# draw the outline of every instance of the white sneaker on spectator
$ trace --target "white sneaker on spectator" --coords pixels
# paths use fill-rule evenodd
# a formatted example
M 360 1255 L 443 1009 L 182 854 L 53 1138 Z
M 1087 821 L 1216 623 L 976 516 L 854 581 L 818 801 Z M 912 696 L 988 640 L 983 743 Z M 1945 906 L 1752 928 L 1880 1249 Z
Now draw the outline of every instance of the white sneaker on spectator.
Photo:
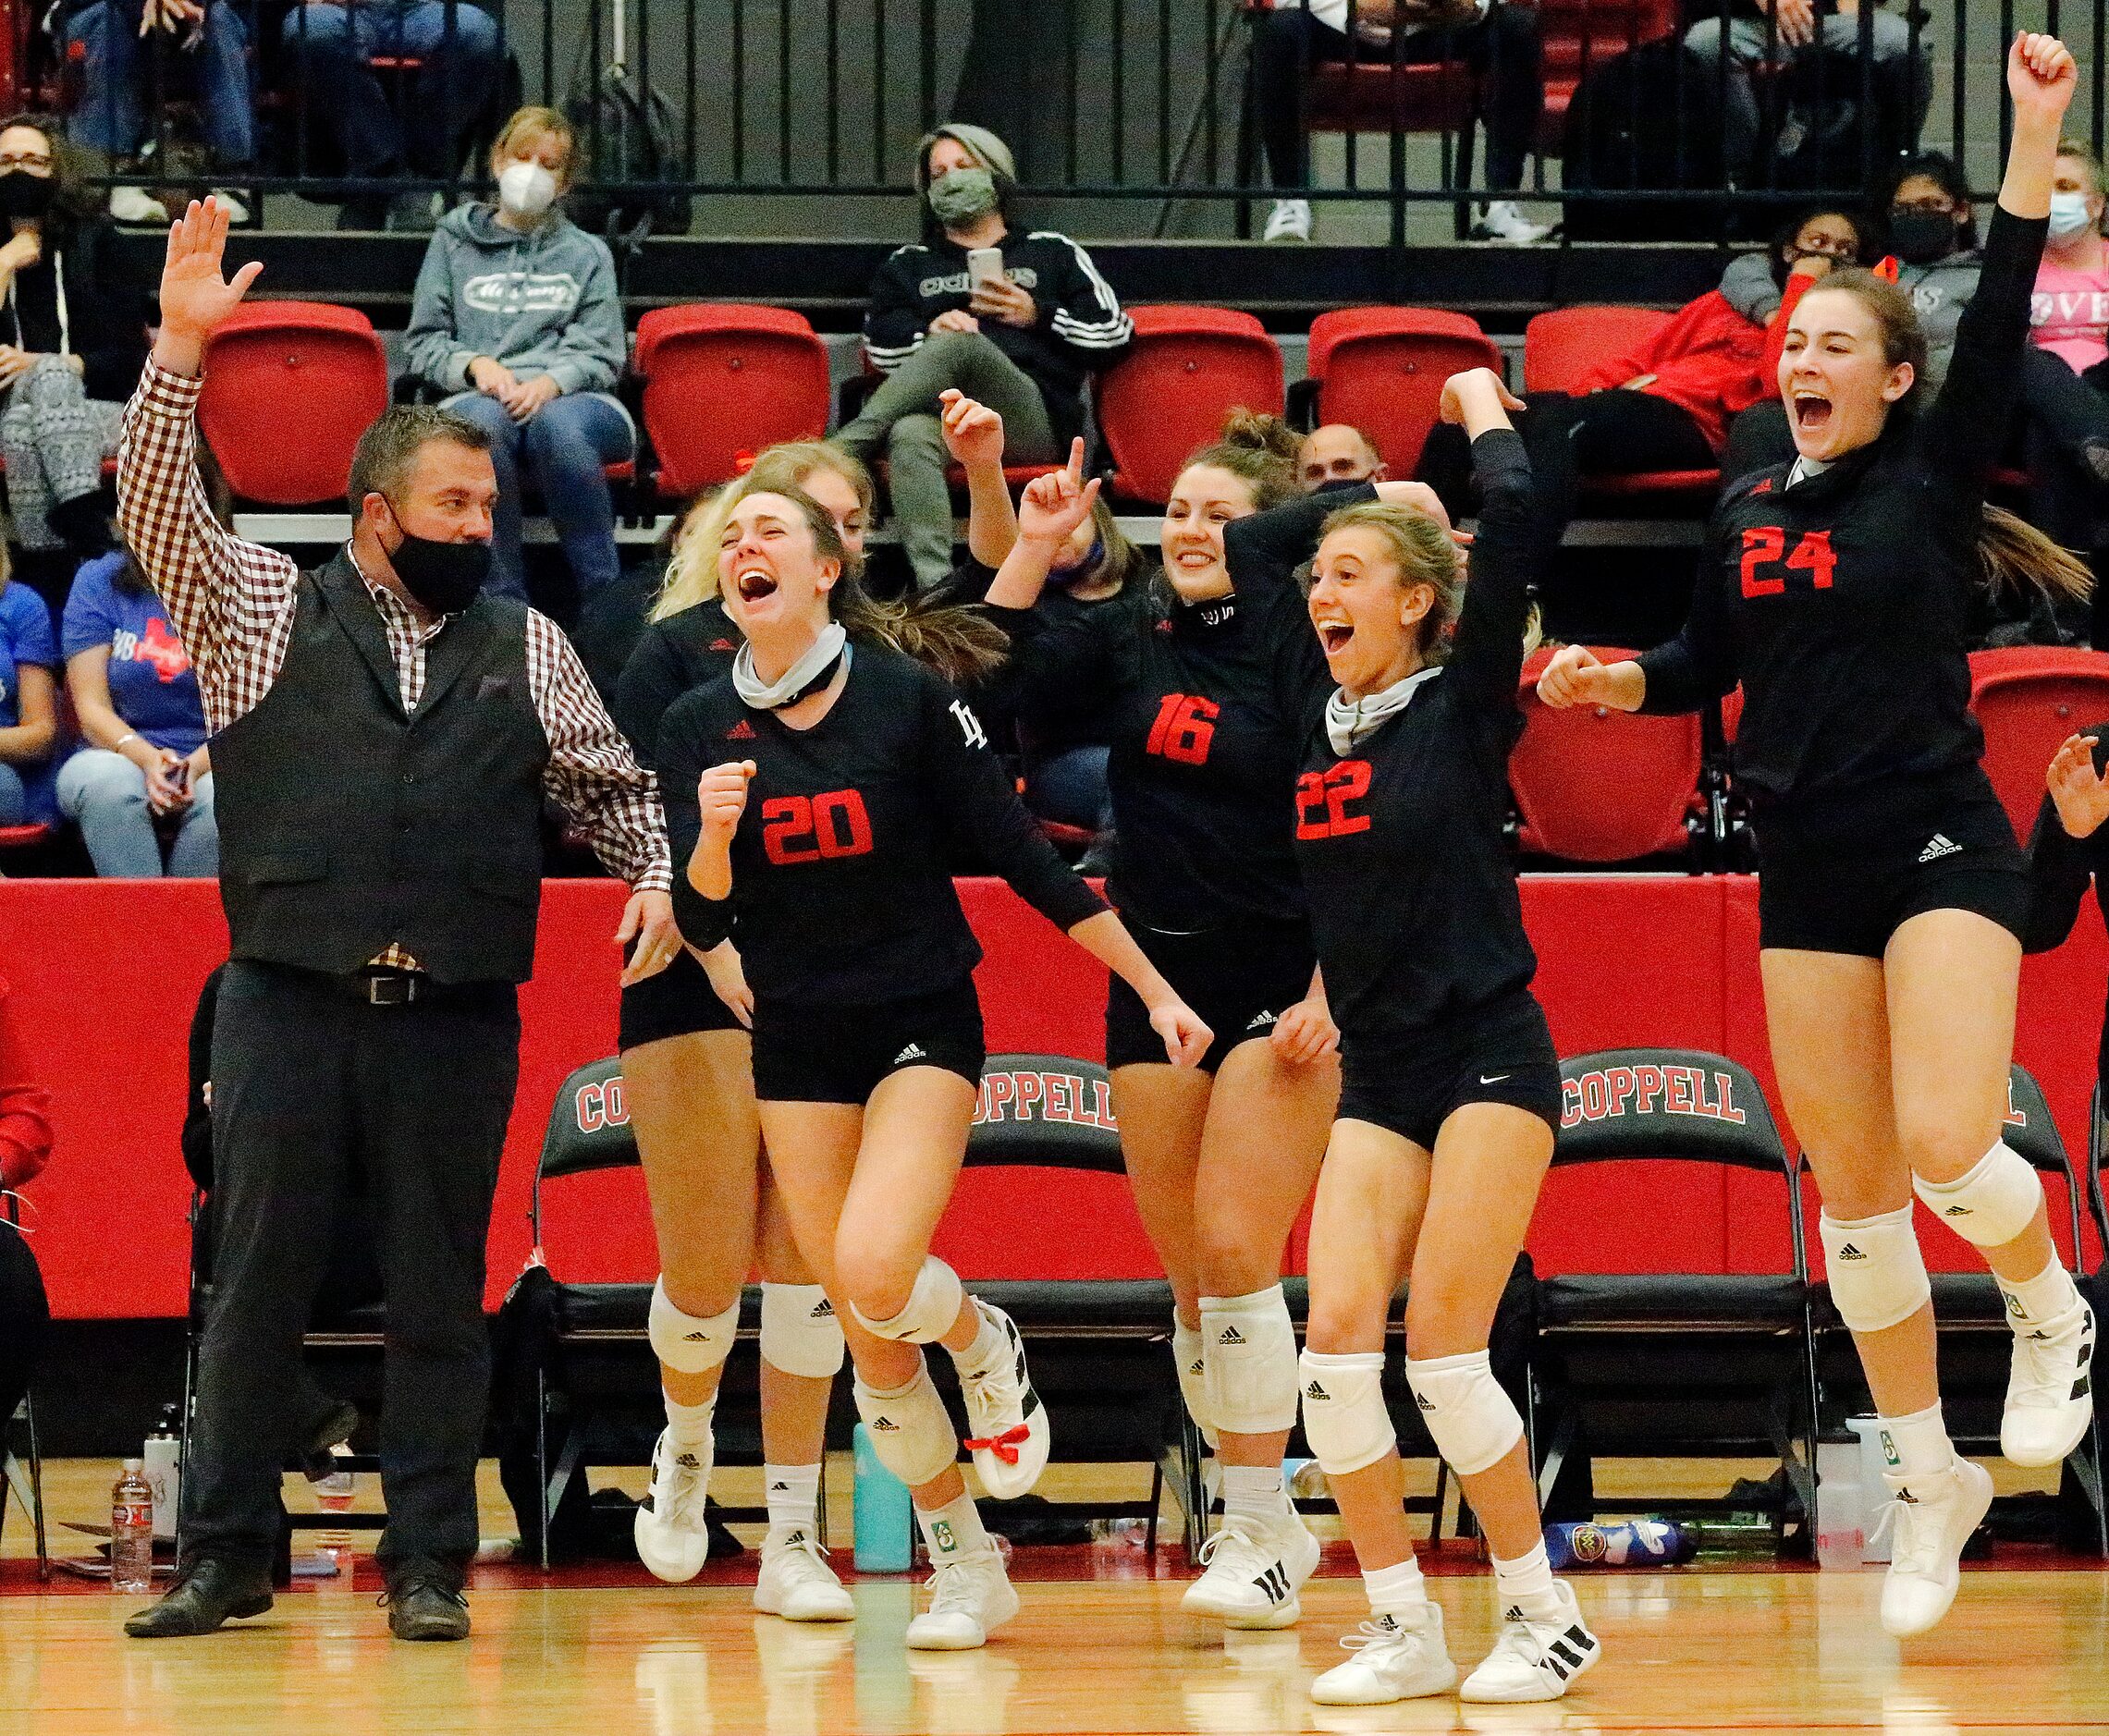
M 211 189 L 211 195 L 227 214 L 230 224 L 238 226 L 249 223 L 250 210 L 246 201 L 231 190 L 222 188 Z
M 1312 221 L 1309 202 L 1300 199 L 1278 199 L 1272 208 L 1263 236 L 1264 242 L 1294 241 L 1306 242 L 1310 241 Z
M 140 186 L 120 185 L 111 189 L 108 208 L 112 218 L 121 224 L 144 225 L 164 225 L 170 221 L 165 206 Z
M 1488 205 L 1472 232 L 1472 238 L 1493 241 L 1509 245 L 1529 245 L 1544 239 L 1551 232 L 1550 226 L 1536 224 L 1524 217 L 1514 201 L 1496 201 Z

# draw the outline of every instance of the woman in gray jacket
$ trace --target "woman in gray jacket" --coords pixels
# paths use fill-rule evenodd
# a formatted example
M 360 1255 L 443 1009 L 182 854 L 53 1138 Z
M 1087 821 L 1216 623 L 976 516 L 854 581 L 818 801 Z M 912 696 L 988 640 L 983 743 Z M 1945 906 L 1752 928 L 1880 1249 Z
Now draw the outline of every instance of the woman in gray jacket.
M 570 122 L 551 109 L 526 106 L 510 116 L 492 150 L 491 166 L 498 184 L 499 203 L 466 205 L 446 216 L 433 236 L 417 283 L 406 345 L 411 369 L 423 382 L 451 395 L 443 403 L 492 433 L 498 489 L 490 590 L 525 599 L 521 549 L 521 472 L 547 508 L 582 600 L 619 576 L 613 509 L 604 468 L 632 458 L 636 436 L 628 412 L 611 392 L 627 356 L 612 257 L 605 242 L 575 226 L 556 205 L 571 181 L 577 144 Z

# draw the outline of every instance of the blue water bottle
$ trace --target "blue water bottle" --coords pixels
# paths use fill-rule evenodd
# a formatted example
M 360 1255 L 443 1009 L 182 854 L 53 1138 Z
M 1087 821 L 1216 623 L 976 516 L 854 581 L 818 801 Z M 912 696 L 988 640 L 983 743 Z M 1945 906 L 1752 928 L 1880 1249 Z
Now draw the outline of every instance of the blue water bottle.
M 913 1567 L 913 1517 L 909 1489 L 879 1459 L 866 1427 L 860 1422 L 854 1429 L 853 1532 L 853 1559 L 859 1572 L 902 1572 Z
M 1561 1522 L 1545 1525 L 1544 1534 L 1550 1564 L 1555 1571 L 1577 1568 L 1663 1566 L 1686 1559 L 1693 1551 L 1693 1540 L 1685 1528 L 1671 1521 L 1652 1516 L 1605 1524 Z

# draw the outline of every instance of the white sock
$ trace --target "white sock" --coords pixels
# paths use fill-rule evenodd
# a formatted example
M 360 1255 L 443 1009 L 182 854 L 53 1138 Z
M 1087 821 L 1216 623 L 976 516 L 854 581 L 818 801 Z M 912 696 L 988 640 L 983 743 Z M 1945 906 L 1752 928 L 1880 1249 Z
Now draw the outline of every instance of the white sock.
M 1362 1572 L 1367 1597 L 1373 1612 L 1399 1611 L 1416 1607 L 1428 1601 L 1425 1583 L 1416 1557 L 1410 1553 L 1405 1559 L 1392 1566 Z
M 1498 1595 L 1504 1614 L 1511 1608 L 1520 1609 L 1525 1617 L 1537 1620 L 1553 1617 L 1562 1609 L 1554 1590 L 1555 1583 L 1542 1538 L 1523 1557 L 1508 1560 L 1492 1557 Z
M 817 1463 L 793 1466 L 765 1465 L 765 1479 L 770 1534 L 810 1534 L 815 1528 L 821 1466 Z
M 957 1372 L 964 1377 L 980 1377 L 994 1369 L 1010 1351 L 1009 1337 L 987 1313 L 975 1304 L 975 1312 L 979 1321 L 979 1329 L 974 1341 L 965 1351 L 950 1352 Z
M 1882 1444 L 1890 1471 L 1907 1478 L 1938 1475 L 1952 1469 L 1956 1454 L 1944 1426 L 1941 1405 L 1938 1401 L 1922 1411 L 1899 1416 L 1883 1416 L 1881 1420 Z
M 947 1561 L 990 1547 L 972 1497 L 964 1492 L 950 1502 L 937 1510 L 915 1509 L 916 1517 L 933 1564 Z
M 670 1444 L 691 1448 L 699 1447 L 710 1443 L 716 1396 L 697 1405 L 681 1405 L 662 1391 L 667 1419 L 667 1432 Z
M 1222 1465 L 1221 1496 L 1225 1518 L 1239 1515 L 1262 1520 L 1277 1520 L 1290 1510 L 1280 1465 L 1255 1467 L 1229 1464 Z
M 2005 1298 L 2010 1325 L 2042 1326 L 2069 1315 L 2077 1317 L 2081 1300 L 2073 1278 L 2054 1255 L 2042 1271 L 2029 1278 L 2017 1281 L 1997 1277 L 1997 1282 Z

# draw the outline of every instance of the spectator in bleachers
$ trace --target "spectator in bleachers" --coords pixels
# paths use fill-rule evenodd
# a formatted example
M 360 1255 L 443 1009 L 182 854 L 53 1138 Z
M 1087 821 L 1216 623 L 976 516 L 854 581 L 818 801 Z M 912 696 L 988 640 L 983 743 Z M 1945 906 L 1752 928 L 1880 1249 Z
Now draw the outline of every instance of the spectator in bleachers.
M 1536 7 L 1496 0 L 1279 0 L 1269 9 L 1254 12 L 1251 54 L 1252 99 L 1270 179 L 1278 194 L 1263 235 L 1267 241 L 1311 239 L 1309 201 L 1295 195 L 1311 184 L 1306 92 L 1314 64 L 1352 61 L 1424 65 L 1455 61 L 1469 68 L 1478 87 L 1487 138 L 1486 183 L 1490 189 L 1512 193 L 1520 189 L 1545 101 Z M 1543 239 L 1550 229 L 1525 218 L 1512 198 L 1483 206 L 1473 238 L 1524 245 Z
M 1751 184 L 1761 173 L 1762 119 L 1752 72 L 1770 64 L 1792 75 L 1816 56 L 1827 56 L 1839 66 L 1817 77 L 1817 88 L 1857 102 L 1862 20 L 1855 0 L 1699 0 L 1706 13 L 1690 25 L 1683 40 L 1687 50 L 1706 63 L 1709 90 L 1722 55 L 1724 24 L 1727 42 L 1723 124 L 1724 154 L 1730 176 L 1739 185 Z M 1908 4 L 1893 11 L 1881 9 L 1883 0 L 1869 0 L 1873 83 L 1879 113 L 1907 145 L 1915 144 L 1931 97 L 1931 56 L 1923 29 L 1914 50 Z M 1808 123 L 1790 107 L 1774 143 L 1778 158 L 1793 157 Z
M 30 553 L 65 549 L 75 563 L 110 547 L 108 515 L 101 495 L 103 461 L 115 453 L 120 408 L 145 358 L 144 302 L 126 287 L 116 259 L 115 236 L 66 141 L 36 118 L 18 116 L 0 123 L 0 216 L 12 229 L 0 251 L 0 457 L 4 457 L 14 542 Z
M 1090 373 L 1114 358 L 1132 337 L 1132 324 L 1083 247 L 1052 230 L 1013 234 L 1006 210 L 1016 174 L 1011 151 L 999 137 L 982 128 L 950 124 L 925 137 L 918 149 L 916 185 L 925 201 L 924 238 L 892 253 L 874 278 L 864 329 L 869 361 L 887 377 L 835 440 L 861 459 L 888 458 L 893 518 L 919 587 L 939 584 L 952 568 L 952 517 L 939 409 L 942 393 L 955 388 L 999 414 L 1011 463 L 1052 463 L 1083 427 L 1082 390 Z M 979 249 L 1000 251 L 1000 275 L 975 280 L 967 255 Z
M 72 8 L 66 27 L 69 53 L 80 62 L 83 90 L 67 128 L 75 141 L 100 153 L 105 166 L 120 171 L 134 165 L 150 138 L 148 104 L 163 99 L 162 83 L 166 70 L 178 64 L 193 67 L 197 106 L 212 165 L 232 177 L 251 167 L 254 155 L 253 105 L 247 26 L 234 0 L 90 0 Z M 168 211 L 140 185 L 118 185 L 110 191 L 109 212 L 122 223 L 167 223 Z M 247 220 L 247 208 L 224 189 L 217 194 L 237 224 Z
M 309 0 L 286 15 L 281 36 L 294 64 L 297 95 L 315 121 L 329 126 L 342 153 L 346 176 L 361 179 L 448 178 L 458 170 L 469 130 L 485 108 L 501 74 L 499 28 L 490 11 L 469 0 Z M 431 228 L 430 195 L 370 191 L 345 200 L 337 225 L 344 229 Z M 382 56 L 414 62 L 401 115 L 393 108 L 371 63 Z
M 2069 736 L 2054 755 L 2046 776 L 2047 789 L 2030 840 L 2030 897 L 2024 944 L 2029 954 L 2048 951 L 2062 946 L 2071 934 L 2091 883 L 2098 905 L 2109 916 L 2109 787 L 2102 776 L 2109 759 L 2109 722 Z M 2097 1090 L 2109 1104 L 2109 1012 L 2105 1012 L 2098 1048 Z
M 31 817 L 37 805 L 38 787 L 56 740 L 57 716 L 54 672 L 57 660 L 49 609 L 41 594 L 11 580 L 4 552 L 0 552 L 0 825 L 15 825 Z
M 67 688 L 84 743 L 59 769 L 60 809 L 78 823 L 98 876 L 116 878 L 215 877 L 218 871 L 218 845 L 210 757 L 199 689 L 190 656 L 133 556 L 119 549 L 82 567 L 67 598 L 61 630 Z
M 606 466 L 631 458 L 635 436 L 630 415 L 612 392 L 627 356 L 612 255 L 606 242 L 573 225 L 558 203 L 571 183 L 578 144 L 570 122 L 551 109 L 529 106 L 509 118 L 490 153 L 499 202 L 472 204 L 449 213 L 431 239 L 418 279 L 406 338 L 409 367 L 423 383 L 447 394 L 442 404 L 489 433 L 498 484 L 489 590 L 524 601 L 526 594 L 521 540 L 523 483 L 541 495 L 582 600 L 614 580 L 620 569 Z
M 1373 439 L 1362 429 L 1347 423 L 1327 423 L 1313 429 L 1303 437 L 1296 461 L 1306 489 L 1312 493 L 1385 479 L 1389 473 Z
M 25 1237 L 0 1214 L 0 1428 L 4 1428 L 27 1391 L 49 1326 L 48 1301 L 37 1262 Z M 27 1185 L 45 1166 L 53 1145 L 48 1093 L 35 1082 L 11 1009 L 9 985 L 0 979 L 0 1192 Z M 0 1485 L 0 1501 L 8 1498 Z

